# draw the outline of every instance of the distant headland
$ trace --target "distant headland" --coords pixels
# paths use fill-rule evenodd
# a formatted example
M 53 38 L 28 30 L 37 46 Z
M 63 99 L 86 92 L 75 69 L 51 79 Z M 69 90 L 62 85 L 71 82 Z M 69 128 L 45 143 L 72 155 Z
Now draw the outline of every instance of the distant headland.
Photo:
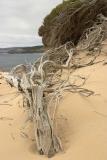
M 44 52 L 44 47 L 41 45 L 37 46 L 25 47 L 16 47 L 4 48 L 0 48 L 0 54 L 4 54 L 2 53 L 7 54 L 5 53 L 10 54 L 21 54 L 34 53 L 40 53 Z

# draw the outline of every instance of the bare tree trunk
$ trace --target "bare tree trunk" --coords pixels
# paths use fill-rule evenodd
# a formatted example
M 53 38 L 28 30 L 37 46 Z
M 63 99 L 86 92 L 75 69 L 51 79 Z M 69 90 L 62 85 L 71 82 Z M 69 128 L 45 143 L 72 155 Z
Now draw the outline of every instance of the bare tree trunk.
M 54 133 L 53 127 L 52 124 L 54 124 L 50 121 L 52 121 L 48 113 L 48 107 L 46 103 L 45 98 L 43 91 L 43 87 L 41 86 L 37 86 L 33 88 L 33 98 L 34 106 L 33 106 L 35 114 L 34 112 L 34 118 L 35 130 L 36 128 L 35 133 L 37 144 L 38 152 L 39 150 L 40 154 L 42 154 L 46 155 L 50 157 L 52 156 L 61 149 L 61 147 L 58 139 Z

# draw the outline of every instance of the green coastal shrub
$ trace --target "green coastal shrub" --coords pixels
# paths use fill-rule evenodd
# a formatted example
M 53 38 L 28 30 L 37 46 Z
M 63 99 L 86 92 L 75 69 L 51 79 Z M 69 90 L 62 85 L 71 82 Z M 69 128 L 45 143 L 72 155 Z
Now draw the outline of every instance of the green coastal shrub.
M 107 0 L 68 0 L 59 5 L 51 11 L 51 13 L 47 16 L 45 18 L 43 23 L 39 29 L 39 34 L 42 38 L 42 41 L 45 47 L 50 48 L 59 47 L 59 46 L 64 44 L 69 41 L 72 41 L 73 44 L 77 46 L 78 42 L 85 30 L 93 26 L 93 25 L 97 19 L 97 18 L 99 14 L 104 14 L 102 15 L 107 16 Z
M 55 17 L 59 16 L 60 13 L 63 12 L 68 9 L 72 7 L 70 6 L 74 7 L 74 5 L 81 4 L 81 1 L 79 0 L 67 0 L 69 1 L 65 1 L 54 8 L 49 15 L 46 16 L 44 20 L 44 24 L 51 23 Z

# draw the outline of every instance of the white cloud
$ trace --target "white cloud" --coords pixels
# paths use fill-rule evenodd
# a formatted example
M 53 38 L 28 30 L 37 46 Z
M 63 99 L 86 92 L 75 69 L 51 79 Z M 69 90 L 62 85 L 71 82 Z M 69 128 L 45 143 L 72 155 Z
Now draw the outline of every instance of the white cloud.
M 8 45 L 7 44 L 11 46 L 13 45 L 36 45 L 36 43 L 41 43 L 41 41 L 39 37 L 38 36 L 38 28 L 41 24 L 43 20 L 43 19 L 51 10 L 54 7 L 59 3 L 63 1 L 61 0 L 0 0 L 0 41 L 1 45 L 0 46 L 4 45 Z M 20 43 L 21 41 L 21 44 Z

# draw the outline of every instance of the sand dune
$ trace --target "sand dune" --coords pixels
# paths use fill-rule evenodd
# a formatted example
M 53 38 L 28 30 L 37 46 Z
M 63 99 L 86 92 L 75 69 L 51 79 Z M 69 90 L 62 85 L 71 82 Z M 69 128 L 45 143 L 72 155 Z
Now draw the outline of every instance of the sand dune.
M 58 134 L 62 142 L 63 150 L 62 152 L 54 156 L 52 160 L 94 160 L 107 160 L 107 83 L 107 65 L 103 65 L 103 62 L 91 66 L 79 69 L 73 74 L 75 78 L 78 75 L 83 76 L 88 78 L 84 87 L 91 90 L 95 92 L 95 95 L 88 97 L 84 97 L 78 94 L 68 93 L 64 93 L 64 97 L 60 104 L 58 108 L 57 117 L 57 123 L 58 121 L 57 130 Z M 37 153 L 34 139 L 32 122 L 25 123 L 27 116 L 27 114 L 24 108 L 22 108 L 22 96 L 17 94 L 16 88 L 10 88 L 2 77 L 2 73 L 1 72 L 0 81 L 0 140 L 0 159 L 3 160 L 38 160 L 47 159 L 45 156 L 41 156 Z M 105 59 L 105 57 L 101 55 L 100 60 Z M 77 78 L 77 83 L 81 83 L 81 80 Z M 64 74 L 66 78 L 66 73 L 64 73 Z M 70 78 L 72 79 L 72 75 Z

